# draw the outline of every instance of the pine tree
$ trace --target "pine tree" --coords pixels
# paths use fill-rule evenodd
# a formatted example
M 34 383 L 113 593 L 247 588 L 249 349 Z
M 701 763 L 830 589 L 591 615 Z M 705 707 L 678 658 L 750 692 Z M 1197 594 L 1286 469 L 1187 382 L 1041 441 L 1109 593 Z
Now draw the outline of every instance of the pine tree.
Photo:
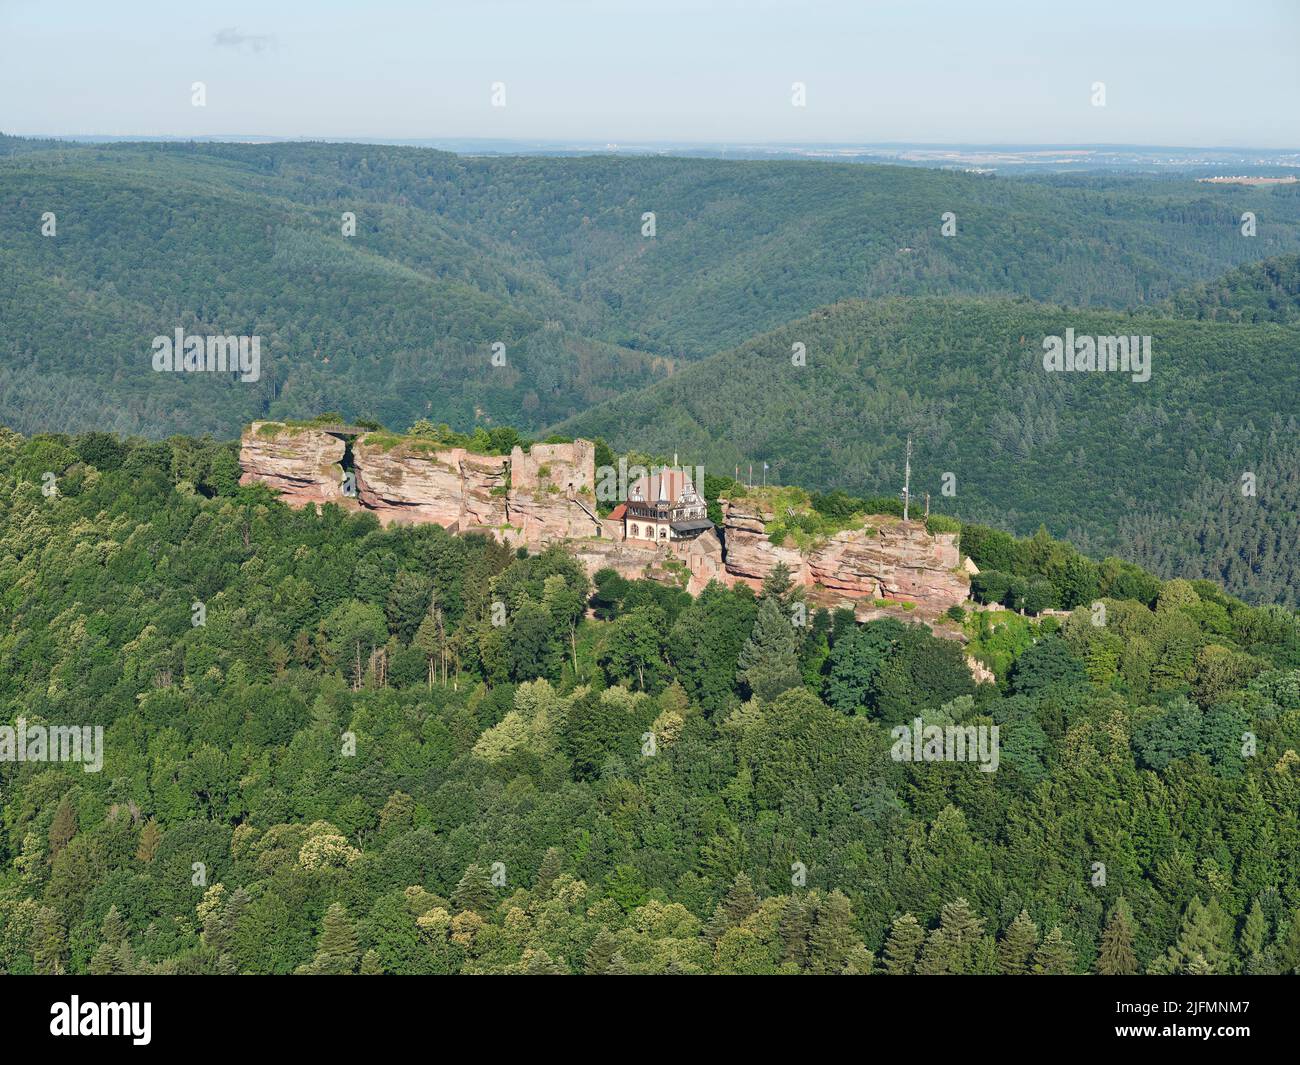
M 89 969 L 92 975 L 119 975 L 129 973 L 132 961 L 130 948 L 127 941 L 128 931 L 126 924 L 115 904 L 110 906 L 101 925 L 101 944 L 90 960 Z
M 621 952 L 615 952 L 606 968 L 604 972 L 605 975 L 632 975 L 632 971 L 626 960 Z
M 934 928 L 927 936 L 914 972 L 918 975 L 951 975 L 957 973 L 954 945 L 940 928 Z
M 925 936 L 924 932 L 914 915 L 909 912 L 901 915 L 892 922 L 891 930 L 884 947 L 883 972 L 888 975 L 909 975 L 914 973 Z
M 786 597 L 793 587 L 789 568 L 784 562 L 778 561 L 763 579 L 760 592 L 761 596 L 777 600 L 779 605 L 784 606 L 786 602 Z
M 38 975 L 60 975 L 65 971 L 63 961 L 66 951 L 66 937 L 57 911 L 47 906 L 41 906 L 37 910 L 31 931 L 30 951 L 33 962 L 33 971 Z
M 524 974 L 529 975 L 564 975 L 564 969 L 554 961 L 544 949 L 537 949 L 526 952 L 524 963 Z
M 779 934 L 783 948 L 782 960 L 796 963 L 802 970 L 807 958 L 812 921 L 812 906 L 808 896 L 789 896 L 779 924 Z
M 383 969 L 381 960 L 377 952 L 373 949 L 368 949 L 362 957 L 359 970 L 359 975 L 383 975 Z
M 1231 924 L 1214 896 L 1208 904 L 1203 904 L 1199 897 L 1193 897 L 1186 910 L 1177 940 L 1163 959 L 1163 967 L 1171 973 L 1186 972 L 1189 965 L 1199 955 L 1214 974 L 1225 974 L 1231 971 L 1234 960 L 1231 949 Z
M 151 817 L 142 828 L 136 855 L 136 859 L 143 862 L 152 862 L 162 837 L 162 832 L 155 819 Z
M 451 900 L 457 912 L 469 910 L 485 913 L 491 909 L 494 899 L 494 893 L 487 873 L 478 863 L 473 863 L 466 870 L 454 889 Z
M 1028 972 L 1035 951 L 1038 945 L 1038 928 L 1023 908 L 1006 930 L 997 948 L 997 963 L 999 972 L 1005 975 L 1022 975 Z
M 728 929 L 739 924 L 758 909 L 759 900 L 749 876 L 743 871 L 737 874 L 732 885 L 717 905 L 708 927 L 708 934 L 715 943 Z
M 1134 926 L 1130 906 L 1121 894 L 1112 910 L 1101 938 L 1096 966 L 1098 975 L 1136 975 L 1140 968 L 1133 950 Z
M 355 966 L 358 955 L 358 938 L 344 905 L 336 902 L 328 907 L 324 917 L 323 930 L 319 945 L 319 952 L 336 959 L 348 972 Z
M 115 904 L 111 904 L 101 925 L 102 941 L 115 945 L 119 944 L 127 938 L 128 932 L 126 923 Z
M 820 901 L 816 908 L 815 917 L 810 936 L 810 969 L 814 974 L 835 974 L 841 971 L 847 962 L 854 947 L 857 943 L 850 900 L 841 891 L 833 890 Z
M 860 942 L 855 944 L 850 950 L 844 965 L 840 971 L 840 975 L 871 975 L 875 965 L 875 956 Z
M 1072 943 L 1064 938 L 1059 927 L 1054 927 L 1044 938 L 1033 958 L 1032 973 L 1036 975 L 1070 975 L 1074 962 L 1074 948 Z
M 931 932 L 925 943 L 916 971 L 922 975 L 961 975 L 971 972 L 975 952 L 983 933 L 983 921 L 975 915 L 965 897 L 960 897 L 942 908 L 939 927 Z
M 69 843 L 76 834 L 78 826 L 76 812 L 69 796 L 65 795 L 59 804 L 49 830 L 50 855 L 51 861 Z
M 563 859 L 561 851 L 555 847 L 548 847 L 538 868 L 534 886 L 534 893 L 539 896 L 545 896 L 553 883 L 563 870 Z
M 425 656 L 427 669 L 427 687 L 431 689 L 438 670 L 439 661 L 445 657 L 446 636 L 440 610 L 436 615 L 432 613 L 426 614 L 420 623 L 411 644 Z
M 1268 932 L 1268 923 L 1258 898 L 1253 901 L 1244 924 L 1241 941 L 1243 952 L 1247 957 L 1262 952 L 1266 944 Z
M 605 975 L 609 970 L 610 965 L 617 952 L 617 941 L 609 930 L 602 929 L 597 935 L 588 949 L 584 958 L 584 974 L 589 975 Z
M 783 614 L 779 599 L 767 596 L 761 601 L 751 634 L 742 648 L 737 661 L 737 680 L 745 684 L 755 696 L 766 703 L 782 692 L 801 685 L 797 651 L 797 638 L 791 620 Z
M 1292 912 L 1290 921 L 1286 933 L 1281 938 L 1277 946 L 1277 959 L 1282 973 L 1294 973 L 1300 966 L 1300 906 Z

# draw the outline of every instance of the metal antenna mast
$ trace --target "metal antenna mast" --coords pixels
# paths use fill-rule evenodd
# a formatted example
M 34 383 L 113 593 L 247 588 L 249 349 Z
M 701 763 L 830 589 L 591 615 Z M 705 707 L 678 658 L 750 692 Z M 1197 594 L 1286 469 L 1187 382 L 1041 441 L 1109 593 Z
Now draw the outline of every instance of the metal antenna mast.
M 912 452 L 912 440 L 910 434 L 907 439 L 905 467 L 905 482 L 903 490 L 903 517 L 904 521 L 908 520 L 910 497 L 910 460 Z

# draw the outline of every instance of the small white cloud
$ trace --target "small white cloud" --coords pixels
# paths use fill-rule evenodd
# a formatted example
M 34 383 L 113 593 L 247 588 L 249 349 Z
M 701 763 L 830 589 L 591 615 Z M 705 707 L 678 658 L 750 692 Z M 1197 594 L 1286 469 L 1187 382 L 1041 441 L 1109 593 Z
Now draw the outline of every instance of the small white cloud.
M 213 42 L 215 46 L 259 53 L 276 47 L 278 43 L 274 35 L 266 34 L 247 34 L 233 27 L 219 29 L 213 36 Z

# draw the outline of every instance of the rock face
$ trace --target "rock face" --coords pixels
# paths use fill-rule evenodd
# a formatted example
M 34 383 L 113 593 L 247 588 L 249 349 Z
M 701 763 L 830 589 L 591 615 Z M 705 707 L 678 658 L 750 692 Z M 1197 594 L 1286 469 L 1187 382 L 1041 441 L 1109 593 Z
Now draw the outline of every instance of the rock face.
M 464 449 L 428 450 L 406 442 L 391 448 L 370 444 L 363 438 L 354 445 L 353 456 L 357 473 L 358 501 L 362 507 L 374 511 L 382 523 L 436 523 L 453 530 L 503 525 L 507 520 L 505 494 L 507 460 L 502 456 L 469 455 Z
M 330 502 L 343 503 L 349 502 L 342 490 L 343 469 L 341 465 L 346 449 L 346 442 L 340 437 L 314 430 L 286 430 L 274 432 L 274 422 L 263 432 L 264 422 L 256 422 L 242 435 L 240 456 L 241 484 L 263 483 L 280 493 L 285 502 L 293 506 Z
M 879 599 L 914 603 L 917 616 L 935 617 L 967 598 L 970 576 L 963 571 L 955 534 L 930 534 L 922 522 L 906 522 L 890 517 L 872 517 L 870 528 L 838 532 L 804 553 L 791 543 L 772 545 L 765 529 L 775 516 L 761 511 L 752 501 L 724 501 L 725 569 L 730 576 L 757 588 L 778 562 L 785 564 L 795 584 L 825 589 L 848 600 Z
M 462 448 L 440 448 L 417 439 L 361 434 L 347 427 L 293 428 L 258 422 L 245 431 L 241 443 L 241 483 L 265 482 L 293 506 L 328 503 L 375 513 L 382 523 L 436 523 L 457 532 L 483 531 L 505 542 L 535 550 L 563 541 L 592 573 L 608 566 L 630 580 L 645 577 L 683 586 L 695 595 L 712 580 L 758 586 L 778 563 L 784 563 L 795 583 L 812 589 L 809 598 L 858 603 L 859 613 L 904 605 L 918 619 L 932 619 L 967 598 L 969 581 L 953 534 L 930 534 L 922 523 L 887 517 L 870 518 L 871 528 L 839 532 L 802 552 L 793 541 L 772 545 L 767 530 L 774 517 L 751 500 L 724 500 L 722 537 L 708 530 L 695 539 L 670 545 L 624 541 L 622 523 L 599 518 L 595 506 L 595 447 L 591 441 L 534 445 L 528 454 L 516 447 L 509 457 L 473 454 Z M 343 494 L 344 473 L 355 476 L 356 496 Z
M 787 545 L 778 546 L 771 544 L 766 531 L 766 523 L 774 518 L 772 514 L 764 514 L 752 504 L 742 500 L 723 502 L 725 546 L 726 550 L 726 572 L 732 577 L 749 584 L 756 590 L 778 562 L 784 563 L 790 571 L 791 579 L 797 584 L 809 584 L 806 563 L 798 549 Z
M 591 575 L 603 568 L 612 568 L 627 580 L 648 579 L 685 588 L 691 595 L 698 595 L 714 578 L 729 584 L 723 562 L 722 545 L 716 534 L 707 531 L 694 540 L 675 549 L 662 544 L 609 538 L 571 541 L 570 548 Z
M 593 442 L 535 445 L 529 454 L 516 447 L 511 456 L 478 455 L 461 448 L 439 448 L 416 439 L 340 431 L 257 422 L 244 432 L 241 442 L 241 483 L 262 482 L 279 491 L 291 506 L 333 502 L 345 508 L 374 512 L 382 523 L 436 523 L 454 531 L 482 530 L 505 541 L 536 549 L 552 542 L 610 534 L 595 511 Z M 355 477 L 355 497 L 345 494 L 342 488 L 345 471 Z

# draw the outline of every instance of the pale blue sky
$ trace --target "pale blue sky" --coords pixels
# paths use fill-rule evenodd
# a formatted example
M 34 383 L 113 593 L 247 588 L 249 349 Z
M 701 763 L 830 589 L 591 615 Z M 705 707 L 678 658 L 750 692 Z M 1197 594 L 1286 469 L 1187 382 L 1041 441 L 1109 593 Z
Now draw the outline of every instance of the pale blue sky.
M 1300 148 L 1300 0 L 1040 0 L 919 0 L 887 3 L 868 0 L 477 0 L 473 2 L 172 0 L 0 0 L 0 131 L 19 134 L 234 135 L 402 138 L 474 137 L 613 141 L 1107 143 Z M 207 108 L 191 107 L 190 84 L 207 83 Z M 807 108 L 791 107 L 790 85 L 807 83 Z M 490 85 L 506 83 L 506 108 L 491 107 Z M 1107 107 L 1091 106 L 1091 84 L 1106 83 Z

